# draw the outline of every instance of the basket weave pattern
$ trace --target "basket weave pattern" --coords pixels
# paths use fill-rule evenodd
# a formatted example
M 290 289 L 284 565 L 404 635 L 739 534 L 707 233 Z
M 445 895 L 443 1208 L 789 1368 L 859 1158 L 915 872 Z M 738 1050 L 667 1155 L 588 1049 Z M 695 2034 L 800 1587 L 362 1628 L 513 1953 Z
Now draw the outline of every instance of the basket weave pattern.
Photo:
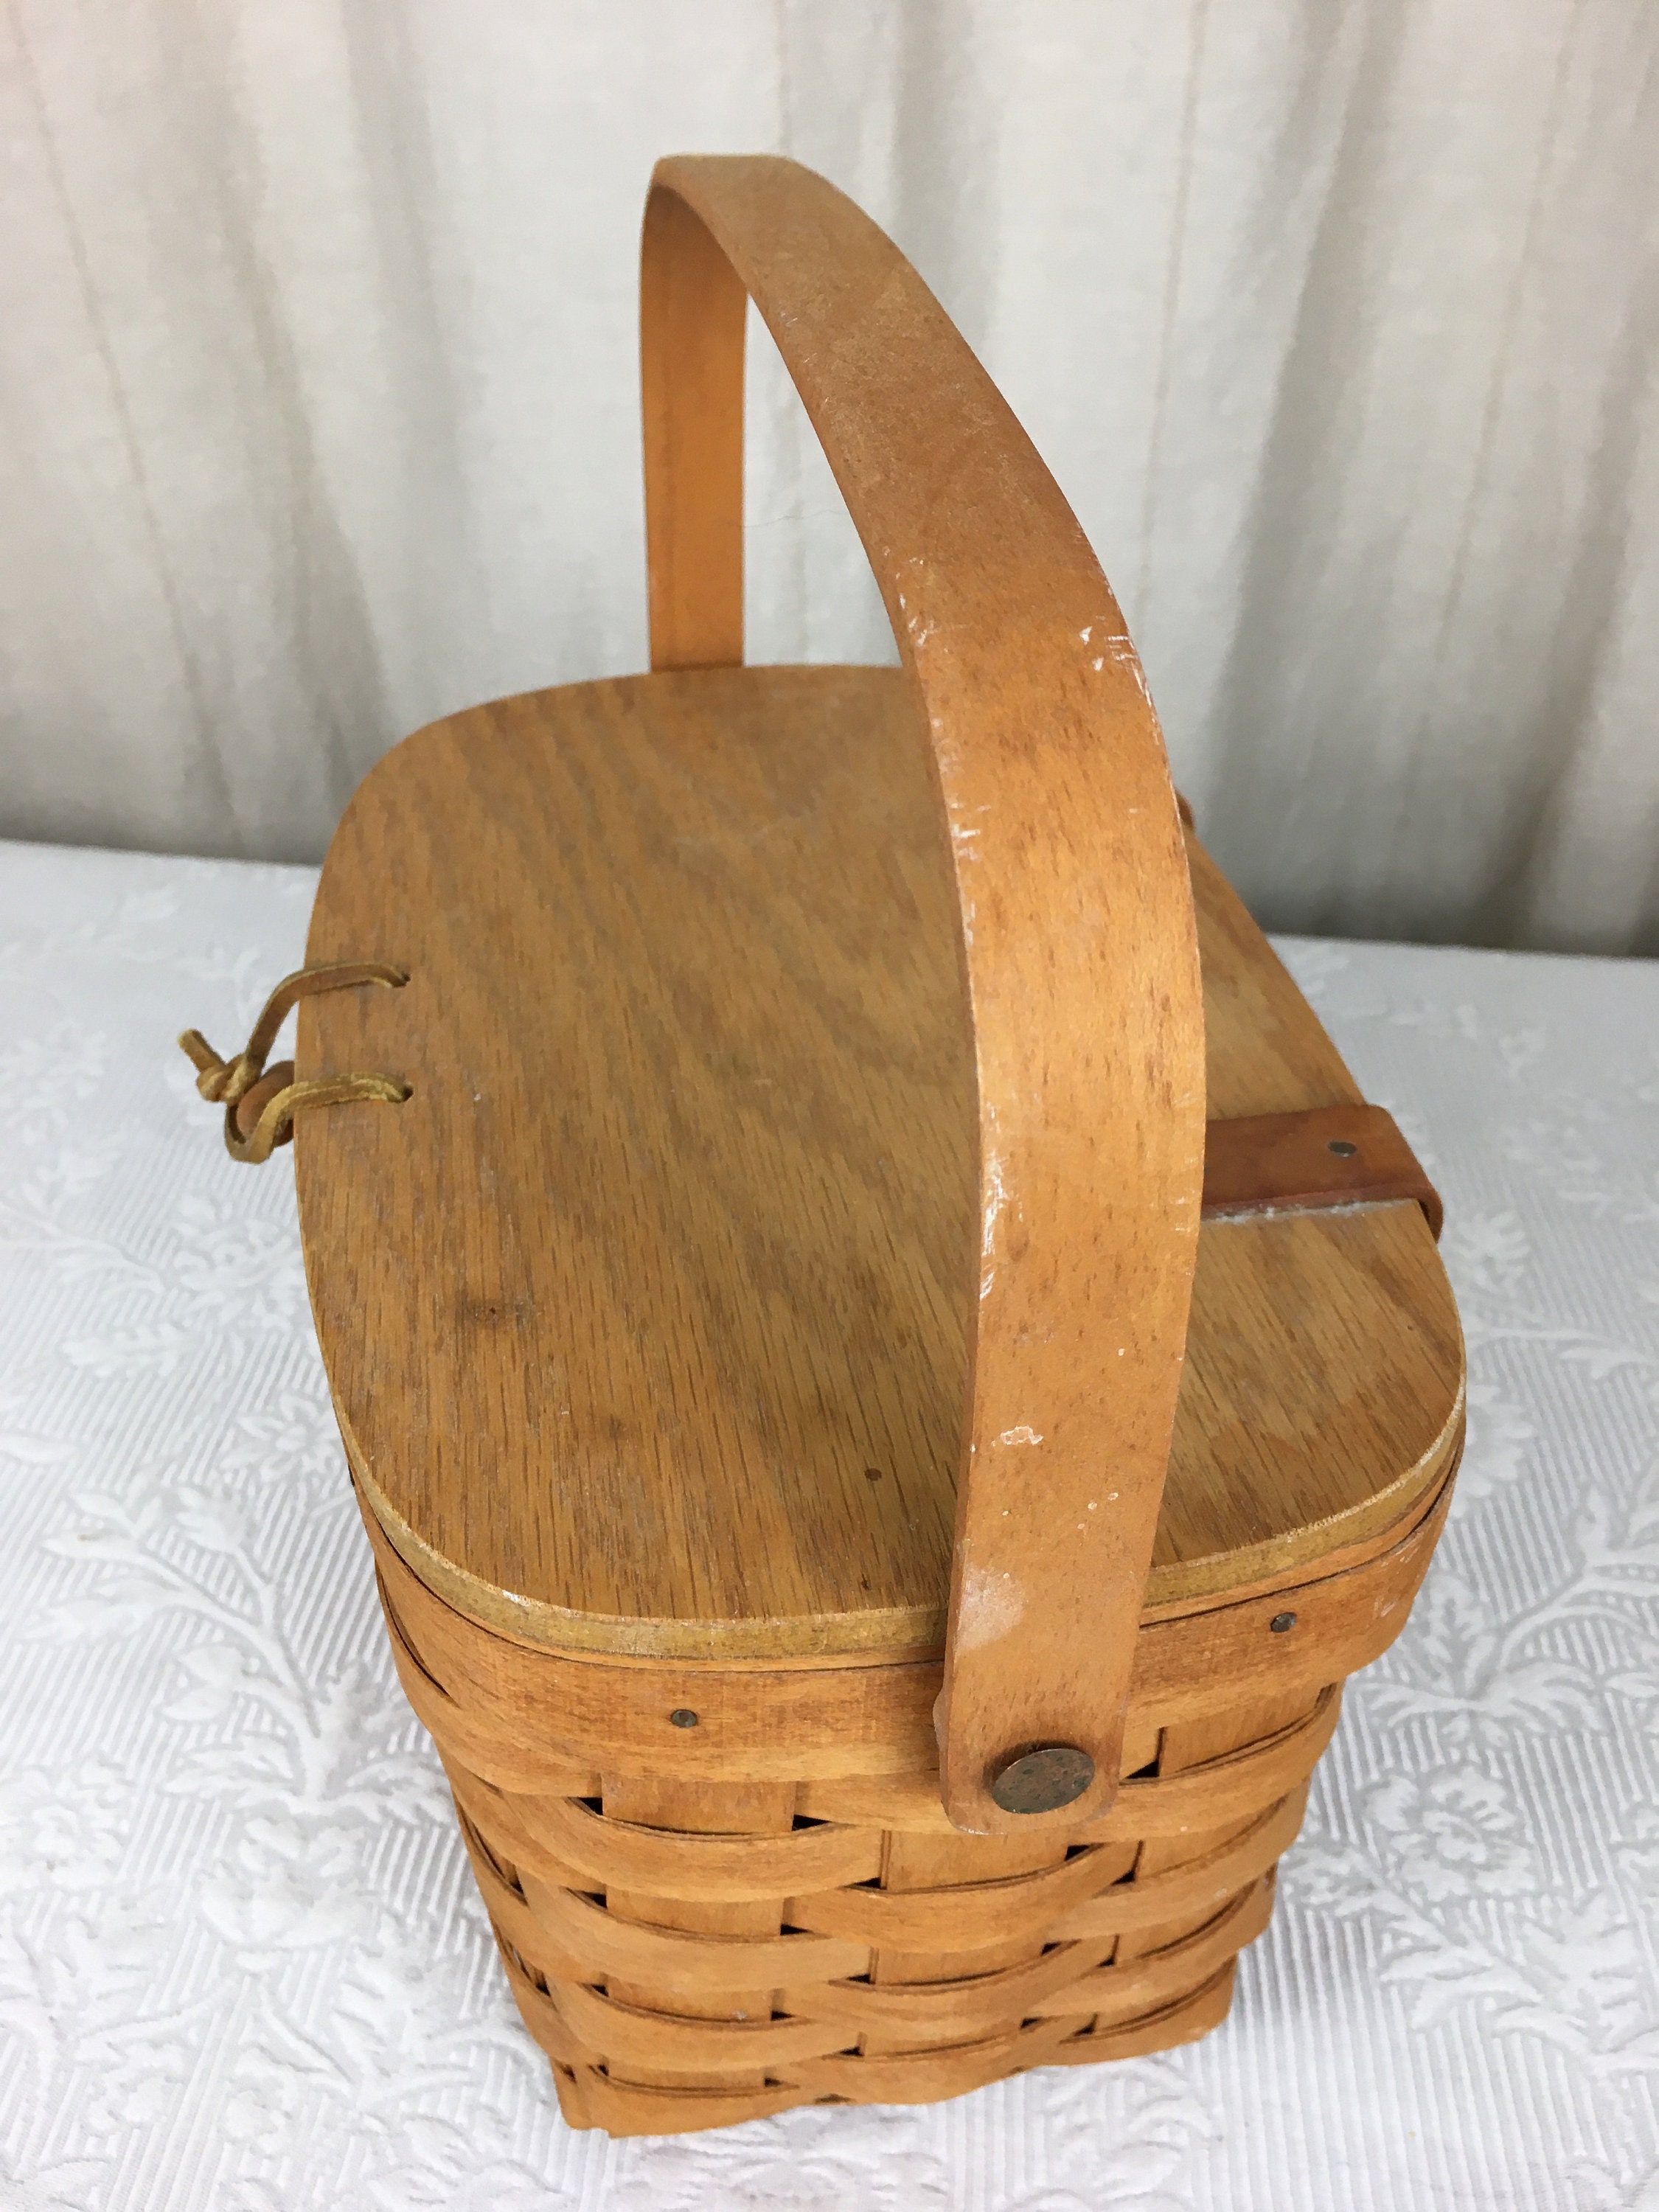
M 484 1638 L 419 1584 L 373 1528 L 393 1652 L 405 1691 L 442 1754 L 476 1875 L 525 2024 L 550 2058 L 566 2120 L 623 2135 L 718 2127 L 812 2101 L 912 2102 L 959 2094 L 1031 2066 L 1142 2055 L 1201 2036 L 1226 2014 L 1237 1952 L 1267 1924 L 1277 1859 L 1297 1833 L 1310 1771 L 1335 1728 L 1340 1690 L 1326 1686 L 1293 1717 L 1241 1707 L 1193 1728 L 1161 1729 L 1109 1814 L 1073 1838 L 962 1837 L 945 1821 L 933 1772 L 784 1781 L 601 1774 L 470 1689 L 477 1669 L 445 1664 L 449 1636 Z

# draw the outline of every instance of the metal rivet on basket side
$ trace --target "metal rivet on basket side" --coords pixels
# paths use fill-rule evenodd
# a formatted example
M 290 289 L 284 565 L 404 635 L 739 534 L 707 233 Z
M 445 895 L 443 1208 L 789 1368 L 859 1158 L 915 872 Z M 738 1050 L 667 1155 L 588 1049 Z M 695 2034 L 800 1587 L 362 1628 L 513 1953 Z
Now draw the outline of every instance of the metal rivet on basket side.
M 1093 1758 L 1079 1747 L 1060 1745 L 1036 1747 L 1012 1759 L 995 1774 L 990 1790 L 994 1802 L 1004 1811 L 1018 1814 L 1034 1814 L 1054 1810 L 1072 1802 L 1087 1790 L 1095 1778 Z
M 1328 1142 L 1328 1150 L 1331 1154 L 1343 1158 L 1354 1157 L 1358 1151 L 1358 1146 L 1348 1139 L 1334 1139 Z
M 1297 1616 L 1293 1612 L 1284 1612 L 1274 1616 L 1269 1625 L 1272 1632 L 1278 1634 L 1287 1632 L 1296 1625 Z
M 672 1711 L 670 1716 L 671 1723 L 678 1729 L 690 1729 L 698 1725 L 699 1717 L 696 1711 L 687 1708 L 680 1708 Z

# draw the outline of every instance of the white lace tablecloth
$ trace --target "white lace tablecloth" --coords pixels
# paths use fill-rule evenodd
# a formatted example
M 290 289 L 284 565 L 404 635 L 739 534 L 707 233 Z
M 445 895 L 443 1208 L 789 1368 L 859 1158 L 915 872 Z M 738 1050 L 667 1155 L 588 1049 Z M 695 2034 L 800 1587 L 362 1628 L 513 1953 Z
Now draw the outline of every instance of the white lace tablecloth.
M 1311 941 L 1285 948 L 1370 1096 L 1393 1109 L 1440 1187 L 1471 1354 L 1472 1437 L 1448 1534 L 1405 1636 L 1352 1690 L 1267 1936 L 1244 1959 L 1231 2019 L 1208 2040 L 1162 2058 L 1042 2072 L 931 2109 L 809 2110 L 710 2136 L 613 2144 L 562 2128 L 546 2071 L 508 2001 L 435 1761 L 394 1683 L 308 1320 L 287 1155 L 257 1174 L 231 1164 L 172 1039 L 188 1023 L 232 1048 L 275 977 L 301 960 L 312 872 L 9 846 L 0 856 L 0 2205 L 35 2212 L 286 2212 L 431 2207 L 544 2212 L 1304 2212 L 1659 2208 L 1659 967 Z

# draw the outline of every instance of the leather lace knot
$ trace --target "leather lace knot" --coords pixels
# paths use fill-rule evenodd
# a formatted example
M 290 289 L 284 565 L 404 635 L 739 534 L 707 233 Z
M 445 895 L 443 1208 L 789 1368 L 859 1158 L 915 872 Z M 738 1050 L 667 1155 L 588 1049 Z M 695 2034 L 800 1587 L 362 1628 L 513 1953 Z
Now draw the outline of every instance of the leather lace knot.
M 186 1030 L 178 1042 L 198 1070 L 197 1087 L 203 1098 L 225 1106 L 224 1139 L 231 1158 L 247 1164 L 261 1164 L 293 1136 L 293 1115 L 301 1109 L 355 1102 L 401 1103 L 411 1095 L 408 1084 L 384 1073 L 360 1072 L 296 1080 L 293 1060 L 284 1060 L 267 1069 L 265 1060 L 286 1015 L 301 999 L 328 991 L 370 985 L 399 988 L 409 981 L 405 972 L 384 963 L 359 962 L 317 964 L 292 973 L 276 986 L 254 1025 L 246 1047 L 232 1060 L 219 1055 L 198 1030 Z

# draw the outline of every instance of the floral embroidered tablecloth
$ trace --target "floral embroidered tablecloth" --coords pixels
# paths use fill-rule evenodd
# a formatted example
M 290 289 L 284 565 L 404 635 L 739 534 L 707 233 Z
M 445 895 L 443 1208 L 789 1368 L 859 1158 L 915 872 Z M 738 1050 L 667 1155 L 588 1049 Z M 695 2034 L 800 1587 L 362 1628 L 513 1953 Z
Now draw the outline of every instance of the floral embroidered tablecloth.
M 1267 1936 L 1245 1959 L 1230 2022 L 1197 2046 L 1117 2067 L 1045 2070 L 933 2109 L 811 2110 L 710 2136 L 617 2145 L 568 2132 L 497 1966 L 436 1764 L 393 1680 L 308 1320 L 287 1156 L 257 1175 L 229 1162 L 172 1037 L 191 1022 L 226 1049 L 241 1039 L 268 984 L 301 957 L 311 871 L 7 846 L 0 855 L 0 2205 L 20 2212 L 473 2208 L 475 2212 L 1324 2212 L 1659 2207 L 1659 966 L 1309 941 L 1283 948 L 1370 1097 L 1392 1108 L 1442 1189 L 1471 1358 L 1472 1437 L 1447 1537 L 1405 1636 L 1352 1690 Z

